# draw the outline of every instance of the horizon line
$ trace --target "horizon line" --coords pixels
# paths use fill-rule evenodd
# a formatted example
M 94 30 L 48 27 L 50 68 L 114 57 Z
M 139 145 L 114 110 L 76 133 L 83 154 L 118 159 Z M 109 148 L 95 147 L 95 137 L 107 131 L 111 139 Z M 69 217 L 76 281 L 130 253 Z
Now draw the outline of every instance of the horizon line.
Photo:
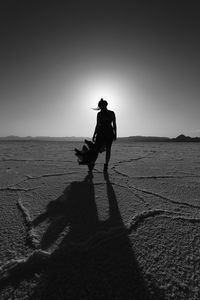
M 27 138 L 31 139 L 46 138 L 57 138 L 64 139 L 68 138 L 75 139 L 91 139 L 91 137 L 85 136 L 77 136 L 73 135 L 69 136 L 58 136 L 40 135 L 33 136 L 25 135 L 27 136 L 13 135 L 8 135 L 4 136 L 0 136 L 0 139 L 13 138 L 13 139 L 16 138 L 24 139 Z M 122 138 L 140 137 L 149 138 L 147 137 L 158 138 L 166 138 L 170 139 L 175 137 L 152 135 L 140 135 L 138 134 L 136 135 L 122 136 L 118 136 L 117 139 Z M 183 135 L 187 137 L 189 136 L 182 133 L 177 135 L 176 134 L 175 138 L 181 135 Z M 200 139 L 200 136 L 192 136 L 194 135 L 190 136 L 189 137 L 199 137 Z

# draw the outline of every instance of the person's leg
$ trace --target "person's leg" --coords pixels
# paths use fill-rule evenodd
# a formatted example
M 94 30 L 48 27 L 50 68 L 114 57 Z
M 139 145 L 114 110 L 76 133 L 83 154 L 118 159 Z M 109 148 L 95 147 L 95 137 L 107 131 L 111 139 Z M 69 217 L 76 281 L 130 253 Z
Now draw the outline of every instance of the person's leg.
M 106 145 L 106 150 L 105 163 L 105 164 L 109 165 L 108 164 L 110 160 L 111 154 L 111 145 L 107 146 Z
M 105 158 L 104 171 L 107 171 L 108 166 L 110 159 L 111 155 L 111 151 L 112 141 L 107 143 L 106 144 L 106 154 Z

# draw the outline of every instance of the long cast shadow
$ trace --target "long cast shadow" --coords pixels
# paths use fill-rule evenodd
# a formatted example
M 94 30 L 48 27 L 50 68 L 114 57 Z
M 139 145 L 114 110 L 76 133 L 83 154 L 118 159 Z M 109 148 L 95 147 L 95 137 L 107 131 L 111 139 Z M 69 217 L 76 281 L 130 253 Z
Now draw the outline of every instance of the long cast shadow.
M 107 173 L 104 176 L 106 184 L 108 203 L 109 201 L 109 218 L 105 221 L 99 221 L 95 199 L 94 184 L 93 186 L 92 175 L 87 176 L 82 182 L 72 183 L 69 188 L 65 190 L 62 196 L 48 205 L 46 214 L 38 217 L 33 223 L 36 225 L 47 217 L 51 221 L 50 225 L 41 242 L 42 249 L 45 249 L 56 239 L 58 234 L 67 226 L 70 227 L 69 231 L 63 239 L 57 250 L 52 254 L 50 262 L 41 277 L 40 282 L 34 292 L 31 299 L 123 299 L 144 300 L 157 299 L 165 299 L 155 287 L 151 285 L 151 293 L 146 285 L 135 257 L 133 249 L 128 235 L 128 231 L 123 222 L 118 205 L 116 195 Z M 54 231 L 53 227 L 57 227 Z
M 53 299 L 51 300 L 78 299 L 89 299 L 94 300 L 98 299 L 155 300 L 164 299 L 159 290 L 151 283 L 151 287 L 147 287 L 134 254 L 133 246 L 129 238 L 128 231 L 123 221 L 118 204 L 116 195 L 111 182 L 110 182 L 108 173 L 104 173 L 104 177 L 106 185 L 107 195 L 109 207 L 109 217 L 104 221 L 99 221 L 97 208 L 95 200 L 95 193 L 92 174 L 87 175 L 84 180 L 80 182 L 73 182 L 67 187 L 59 198 L 49 203 L 47 207 L 46 212 L 40 215 L 33 221 L 33 225 L 37 226 L 46 220 L 49 220 L 49 226 L 43 236 L 41 242 L 41 249 L 48 249 L 58 238 L 64 232 L 66 232 L 57 249 L 48 258 L 41 256 L 38 253 L 26 261 L 18 265 L 12 269 L 11 276 L 0 281 L 6 285 L 13 280 L 13 284 L 17 287 L 21 280 L 33 280 L 33 274 L 36 273 L 40 276 L 36 287 L 29 291 L 29 299 L 34 300 Z

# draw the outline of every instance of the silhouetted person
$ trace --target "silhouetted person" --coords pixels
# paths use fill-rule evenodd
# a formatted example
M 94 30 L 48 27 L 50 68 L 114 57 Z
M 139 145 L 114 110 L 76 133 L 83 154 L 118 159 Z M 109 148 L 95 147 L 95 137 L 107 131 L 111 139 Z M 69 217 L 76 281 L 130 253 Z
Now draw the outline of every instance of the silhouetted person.
M 104 172 L 106 172 L 108 168 L 108 164 L 110 159 L 111 153 L 111 148 L 113 140 L 116 140 L 117 136 L 116 118 L 114 112 L 107 109 L 107 105 L 108 105 L 107 101 L 106 101 L 101 98 L 102 99 L 98 102 L 98 106 L 97 110 L 100 110 L 97 115 L 97 122 L 92 140 L 95 142 L 95 146 L 97 147 L 98 151 L 102 151 L 100 150 L 105 147 L 106 152 L 104 168 Z
M 116 140 L 117 133 L 115 113 L 107 109 L 108 102 L 101 98 L 101 99 L 98 103 L 98 107 L 94 110 L 101 110 L 97 115 L 97 122 L 92 140 L 93 142 L 86 140 L 81 150 L 75 148 L 75 154 L 78 158 L 78 163 L 82 165 L 87 165 L 90 171 L 92 171 L 94 167 L 98 154 L 106 150 L 105 162 L 104 167 L 104 172 L 107 172 L 109 162 L 111 154 L 111 148 L 113 140 Z

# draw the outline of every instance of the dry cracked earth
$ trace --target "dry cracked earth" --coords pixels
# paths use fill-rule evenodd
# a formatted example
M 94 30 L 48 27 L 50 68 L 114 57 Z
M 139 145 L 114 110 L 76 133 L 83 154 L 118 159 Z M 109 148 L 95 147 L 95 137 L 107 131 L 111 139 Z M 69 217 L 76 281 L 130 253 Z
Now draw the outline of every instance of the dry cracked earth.
M 104 153 L 99 156 L 93 174 L 88 174 L 86 166 L 78 166 L 73 151 L 74 147 L 80 147 L 82 143 L 52 142 L 0 142 L 0 299 L 29 299 L 33 300 L 52 299 L 157 299 L 196 300 L 200 298 L 200 158 L 199 145 L 192 143 L 114 143 L 112 151 L 112 156 L 108 174 L 102 173 Z

